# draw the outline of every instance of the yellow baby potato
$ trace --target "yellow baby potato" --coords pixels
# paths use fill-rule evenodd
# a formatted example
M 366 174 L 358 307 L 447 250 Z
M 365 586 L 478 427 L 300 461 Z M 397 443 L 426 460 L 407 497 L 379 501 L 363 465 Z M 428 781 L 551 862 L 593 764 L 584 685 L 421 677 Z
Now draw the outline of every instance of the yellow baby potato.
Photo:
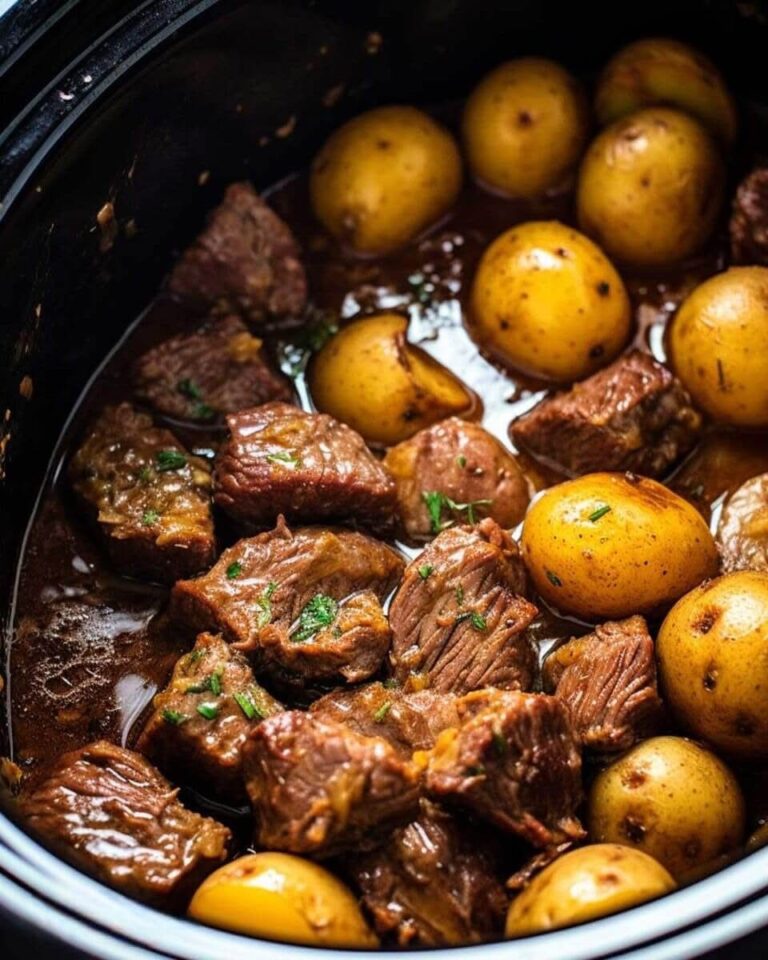
M 599 81 L 595 96 L 595 113 L 600 124 L 604 125 L 644 107 L 661 104 L 677 108 L 697 118 L 715 135 L 728 144 L 735 139 L 737 124 L 736 106 L 720 73 L 711 61 L 699 51 L 681 42 L 668 38 L 647 38 L 634 42 L 620 50 L 607 64 Z
M 577 163 L 586 143 L 588 128 L 588 113 L 585 99 L 579 83 L 559 65 L 546 59 L 523 58 L 501 64 L 483 79 L 470 95 L 463 114 L 462 131 L 467 160 L 472 173 L 482 184 L 511 197 L 535 197 L 560 184 Z
M 727 754 L 746 759 L 768 759 L 768 572 L 740 571 L 731 573 L 701 585 L 679 600 L 664 620 L 657 641 L 659 668 L 667 703 L 690 731 Z
M 329 232 L 354 251 L 368 255 L 386 254 L 408 243 L 447 213 L 458 195 L 462 180 L 462 165 L 457 145 L 448 131 L 422 111 L 410 106 L 388 106 L 371 110 L 349 121 L 331 135 L 314 159 L 310 177 L 310 198 L 314 213 Z
M 469 323 L 470 331 L 482 348 L 502 362 L 531 375 L 559 381 L 572 381 L 584 378 L 614 359 L 628 340 L 631 323 L 630 305 L 624 284 L 612 264 L 592 241 L 572 228 L 555 221 L 536 221 L 515 226 L 498 237 L 485 251 L 474 278 L 471 293 Z
M 641 851 L 615 843 L 590 844 L 565 854 L 546 867 L 512 902 L 507 913 L 506 938 L 514 938 L 560 928 L 616 913 L 663 895 L 675 889 L 676 884 L 669 872 L 654 859 Z
M 309 371 L 311 396 L 318 409 L 348 424 L 372 444 L 392 445 L 408 438 L 424 427 L 450 416 L 467 414 L 475 404 L 474 397 L 461 381 L 435 360 L 406 340 L 408 319 L 400 314 L 384 313 L 354 321 L 341 329 L 314 358 Z
M 188 912 L 191 917 L 206 924 L 249 935 L 301 944 L 328 947 L 375 948 L 379 942 L 368 926 L 351 891 L 329 871 L 310 861 L 289 854 L 266 852 L 240 857 L 211 874 L 201 885 L 193 896 Z
M 649 613 L 666 607 L 708 577 L 718 573 L 717 547 L 703 518 L 692 505 L 658 482 L 630 474 L 594 473 L 559 484 L 545 491 L 530 507 L 524 522 L 521 542 L 523 558 L 537 591 L 557 609 L 593 621 L 624 618 L 637 613 Z
M 682 304 L 671 325 L 669 344 L 672 364 L 697 405 L 718 421 L 743 426 L 768 426 L 768 268 L 759 266 L 732 268 L 707 280 L 696 288 Z
M 596 841 L 631 845 L 656 859 L 678 880 L 697 868 L 733 850 L 742 843 L 745 829 L 745 806 L 742 792 L 734 775 L 718 757 L 698 744 L 681 737 L 664 736 L 648 739 L 637 745 L 599 774 L 593 784 L 588 803 L 589 834 Z
M 665 108 L 648 108 L 617 120 L 597 136 L 590 146 L 581 165 L 577 189 L 577 211 L 580 228 L 599 243 L 608 255 L 623 263 L 640 268 L 663 267 L 695 253 L 710 238 L 721 206 L 724 178 L 723 162 L 714 140 L 700 123 L 682 112 Z

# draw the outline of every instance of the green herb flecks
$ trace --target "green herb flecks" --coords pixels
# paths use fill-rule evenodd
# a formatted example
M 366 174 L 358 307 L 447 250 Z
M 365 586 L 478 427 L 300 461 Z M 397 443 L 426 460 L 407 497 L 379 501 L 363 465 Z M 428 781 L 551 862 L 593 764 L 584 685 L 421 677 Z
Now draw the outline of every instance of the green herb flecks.
M 202 400 L 203 395 L 198 385 L 190 378 L 181 379 L 177 384 L 177 391 L 189 399 L 198 400 Z
M 479 632 L 485 631 L 487 628 L 487 622 L 484 616 L 474 611 L 465 611 L 458 614 L 455 619 L 454 623 L 459 624 L 463 622 L 470 621 L 473 628 Z
M 164 709 L 161 715 L 164 721 L 172 725 L 176 726 L 180 725 L 190 718 L 176 710 L 168 709 Z
M 546 570 L 546 575 L 551 584 L 556 587 L 562 587 L 562 581 L 557 574 L 550 570 Z
M 214 720 L 218 715 L 218 706 L 214 703 L 201 703 L 196 707 L 198 714 L 208 720 Z
M 307 322 L 296 338 L 289 341 L 284 341 L 279 344 L 278 349 L 280 368 L 284 373 L 293 378 L 300 377 L 305 371 L 309 361 L 314 353 L 318 352 L 338 331 L 338 325 L 330 312 L 317 311 L 313 317 L 308 318 Z
M 467 461 L 466 457 L 464 455 L 460 455 L 456 457 L 456 462 L 459 467 L 462 468 L 466 467 Z
M 243 713 L 249 720 L 258 719 L 264 719 L 266 714 L 255 701 L 250 691 L 233 693 L 233 697 Z
M 187 463 L 187 457 L 179 451 L 170 449 L 168 450 L 160 450 L 155 455 L 156 468 L 158 472 L 165 472 L 178 470 L 183 468 Z
M 596 522 L 612 510 L 611 506 L 607 504 L 603 504 L 591 513 L 588 518 L 592 523 Z
M 422 580 L 427 580 L 433 571 L 433 566 L 429 564 L 424 564 L 418 568 L 418 574 Z
M 387 701 L 380 706 L 373 714 L 373 719 L 375 723 L 382 723 L 389 713 L 393 705 L 392 701 Z
M 492 505 L 492 499 L 480 499 L 464 503 L 457 503 L 445 494 L 439 491 L 422 491 L 422 499 L 426 506 L 430 519 L 432 533 L 436 534 L 449 527 L 458 519 L 462 519 L 462 514 L 468 524 L 475 524 L 477 520 L 477 507 Z
M 272 619 L 272 614 L 271 599 L 277 589 L 278 584 L 272 580 L 261 595 L 255 601 L 257 607 L 256 620 L 257 629 L 261 629 L 269 624 Z
M 460 585 L 455 588 L 455 596 L 456 602 L 459 607 L 463 606 L 464 600 L 464 591 L 463 586 Z
M 399 683 L 397 679 L 393 678 L 388 678 L 382 681 L 382 686 L 386 689 L 395 689 L 399 687 Z
M 149 482 L 152 476 L 153 472 L 151 466 L 146 465 L 141 468 L 138 475 L 140 482 L 145 483 Z
M 222 691 L 221 679 L 223 672 L 223 666 L 218 666 L 211 675 L 209 684 L 212 693 L 216 696 L 220 696 Z
M 243 568 L 242 563 L 238 561 L 235 561 L 229 564 L 226 570 L 226 578 L 229 580 L 237 579 L 241 575 Z
M 291 640 L 298 643 L 305 642 L 314 636 L 324 628 L 332 624 L 338 614 L 338 603 L 332 598 L 323 594 L 316 594 L 304 607 L 299 617 L 298 627 L 291 636 Z
M 142 519 L 142 524 L 145 526 L 153 526 L 160 520 L 160 515 L 157 511 L 150 509 L 143 514 Z
M 301 464 L 301 459 L 297 456 L 290 452 L 276 452 L 267 455 L 265 459 L 270 463 L 277 464 L 281 464 L 289 467 L 293 469 L 299 467 Z

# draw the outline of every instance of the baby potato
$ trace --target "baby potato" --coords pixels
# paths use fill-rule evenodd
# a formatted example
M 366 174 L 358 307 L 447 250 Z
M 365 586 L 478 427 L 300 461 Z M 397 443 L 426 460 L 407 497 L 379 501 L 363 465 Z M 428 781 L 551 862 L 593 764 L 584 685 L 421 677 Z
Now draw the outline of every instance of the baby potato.
M 309 372 L 309 381 L 312 398 L 318 409 L 329 414 L 353 427 L 370 443 L 384 445 L 398 444 L 426 426 L 453 415 L 466 415 L 475 404 L 474 396 L 453 374 L 418 348 L 409 344 L 406 337 L 408 320 L 401 314 L 383 313 L 352 322 L 333 336 L 313 359 Z
M 615 913 L 663 895 L 675 889 L 676 884 L 669 872 L 653 858 L 634 848 L 614 843 L 588 845 L 564 854 L 543 870 L 512 902 L 508 910 L 505 934 L 508 939 L 560 928 Z
M 688 729 L 727 754 L 746 759 L 768 758 L 768 573 L 760 571 L 737 571 L 701 585 L 679 600 L 664 620 L 657 641 L 659 668 L 667 702 Z
M 581 229 L 596 240 L 608 255 L 623 263 L 637 267 L 661 267 L 680 260 L 696 252 L 711 235 L 721 206 L 724 178 L 723 162 L 715 143 L 702 125 L 682 112 L 664 108 L 648 108 L 617 120 L 596 137 L 590 146 L 581 165 L 577 189 L 577 215 Z
M 371 110 L 347 122 L 329 137 L 313 161 L 310 176 L 310 199 L 314 213 L 327 230 L 353 251 L 367 255 L 386 254 L 408 243 L 448 212 L 459 192 L 462 180 L 462 165 L 457 145 L 447 130 L 422 111 L 410 106 L 388 106 Z
M 739 784 L 729 768 L 714 754 L 689 739 L 664 735 L 646 740 L 634 747 L 597 776 L 590 793 L 588 807 L 589 833 L 595 841 L 628 844 L 654 857 L 678 880 L 690 872 L 739 846 L 743 840 L 745 828 L 745 803 Z
M 516 226 L 501 234 L 485 251 L 475 275 L 471 292 L 469 323 L 470 331 L 483 348 L 504 363 L 532 375 L 558 381 L 572 381 L 585 378 L 616 357 L 628 339 L 631 322 L 630 304 L 622 279 L 600 249 L 579 232 L 556 221 L 535 221 Z
M 586 143 L 588 128 L 588 113 L 585 97 L 577 81 L 557 63 L 540 58 L 523 58 L 501 64 L 482 80 L 468 98 L 463 114 L 462 131 L 467 161 L 474 176 L 483 184 L 510 197 L 535 197 L 560 184 L 577 163 Z
M 710 278 L 696 288 L 682 304 L 672 322 L 669 337 L 669 352 L 676 372 L 699 407 L 718 421 L 741 426 L 768 426 L 768 268 L 760 266 L 731 268 Z
M 604 125 L 644 107 L 661 104 L 677 108 L 695 117 L 726 144 L 736 139 L 737 115 L 734 101 L 726 86 L 722 76 L 713 63 L 699 51 L 681 42 L 668 38 L 647 38 L 634 42 L 620 50 L 607 64 L 598 83 L 595 95 L 595 111 L 599 124 Z
M 369 928 L 351 891 L 331 873 L 317 864 L 293 855 L 271 852 L 264 852 L 240 857 L 212 873 L 195 892 L 188 910 L 189 916 L 203 923 L 240 933 L 293 943 L 327 947 L 376 948 L 378 939 Z
M 524 561 L 538 592 L 557 609 L 589 620 L 620 619 L 638 613 L 650 613 L 667 606 L 703 580 L 716 574 L 719 560 L 714 540 L 703 518 L 692 505 L 661 484 L 632 474 L 594 473 L 564 482 L 545 491 L 530 507 L 524 522 L 521 544 Z

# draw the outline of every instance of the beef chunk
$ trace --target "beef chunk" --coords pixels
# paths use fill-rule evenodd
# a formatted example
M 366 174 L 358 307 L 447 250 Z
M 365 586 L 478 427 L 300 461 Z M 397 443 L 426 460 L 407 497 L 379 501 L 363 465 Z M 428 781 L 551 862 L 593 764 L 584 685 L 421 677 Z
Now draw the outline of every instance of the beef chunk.
M 375 530 L 388 531 L 392 525 L 396 509 L 396 490 L 394 482 L 357 433 L 327 415 L 310 413 L 283 403 L 275 402 L 237 413 L 227 418 L 230 436 L 218 453 L 215 472 L 215 501 L 237 520 L 257 525 L 269 525 L 282 513 L 290 520 L 313 522 L 326 520 L 351 521 Z
M 268 319 L 299 316 L 306 305 L 307 287 L 305 273 L 300 258 L 300 249 L 288 226 L 271 210 L 248 183 L 234 183 L 227 188 L 223 201 L 209 216 L 206 227 L 178 261 L 170 277 L 169 288 L 175 295 L 201 309 L 213 308 L 240 313 L 256 325 Z
M 425 800 L 416 819 L 406 826 L 396 829 L 386 843 L 372 853 L 352 859 L 350 870 L 362 894 L 363 903 L 372 917 L 378 934 L 393 940 L 400 946 L 438 947 L 482 942 L 502 935 L 507 898 L 496 874 L 496 865 L 488 837 L 475 828 L 457 822 L 437 805 Z
M 693 409 L 688 393 L 670 371 L 647 354 L 634 350 L 571 389 L 548 398 L 511 424 L 510 430 L 513 441 L 544 461 L 574 475 L 598 471 L 632 471 L 650 477 L 660 477 L 696 443 L 701 429 L 701 416 Z
M 403 755 L 409 756 L 416 750 L 424 750 L 433 747 L 439 733 L 446 728 L 459 725 L 455 696 L 430 691 L 406 692 L 398 686 L 377 682 L 346 690 L 337 690 L 315 701 L 310 710 L 325 719 L 345 724 L 351 729 L 365 736 L 379 736 L 387 740 Z
M 741 570 L 768 570 L 768 474 L 762 474 L 745 482 L 726 501 L 722 511 L 717 534 L 722 560 L 723 573 Z
M 390 624 L 394 635 L 390 657 L 394 675 L 401 684 L 428 686 L 434 691 L 461 694 L 487 686 L 503 688 L 530 688 L 536 669 L 535 650 L 525 630 L 538 612 L 535 606 L 520 596 L 526 584 L 517 544 L 489 517 L 474 527 L 464 526 L 444 530 L 406 569 L 403 581 L 390 606 Z
M 478 516 L 490 516 L 504 527 L 513 527 L 521 521 L 530 498 L 527 482 L 514 457 L 490 434 L 479 425 L 452 417 L 421 431 L 389 450 L 383 462 L 395 479 L 401 516 L 406 534 L 412 539 L 426 539 L 438 532 L 446 521 L 458 519 L 466 520 L 469 511 Z
M 654 646 L 643 617 L 635 616 L 620 622 L 609 622 L 597 627 L 593 633 L 570 641 L 552 652 L 546 659 L 543 674 L 545 687 L 568 707 L 574 731 L 583 746 L 599 752 L 613 752 L 627 749 L 640 739 L 653 733 L 660 719 L 661 703 L 657 691 Z
M 119 570 L 131 576 L 167 582 L 195 574 L 208 567 L 215 558 L 215 541 L 210 498 L 211 476 L 206 460 L 189 455 L 170 431 L 154 426 L 150 417 L 125 403 L 118 406 L 105 408 L 69 464 L 69 476 L 72 486 L 88 513 L 96 522 L 112 561 Z
M 735 264 L 768 265 L 768 168 L 758 166 L 740 184 L 734 197 L 729 228 L 732 260 Z
M 60 855 L 124 893 L 160 907 L 181 909 L 204 877 L 225 861 L 231 836 L 227 827 L 187 809 L 176 799 L 177 790 L 140 755 L 102 740 L 62 756 L 46 780 L 20 800 L 20 811 L 28 827 Z
M 273 400 L 291 401 L 293 391 L 287 380 L 272 369 L 262 352 L 262 341 L 250 334 L 242 321 L 233 315 L 214 319 L 192 333 L 178 335 L 164 341 L 140 357 L 134 366 L 133 378 L 136 394 L 161 413 L 180 419 L 205 423 L 213 421 L 219 416 Z
M 427 765 L 427 789 L 436 799 L 448 801 L 468 808 L 502 829 L 520 836 L 539 848 L 584 836 L 575 814 L 581 799 L 581 757 L 567 710 L 557 698 L 541 694 L 529 694 L 513 691 L 486 690 L 467 695 L 457 704 L 463 725 L 441 733 L 434 750 L 422 756 Z
M 176 583 L 171 596 L 171 616 L 197 630 L 221 632 L 226 640 L 251 653 L 257 668 L 289 682 L 344 680 L 357 683 L 377 671 L 390 645 L 391 633 L 380 605 L 399 581 L 404 561 L 389 547 L 357 532 L 304 527 L 292 533 L 281 520 L 274 531 L 243 540 L 224 552 L 211 570 L 200 578 Z
M 283 710 L 282 706 L 257 684 L 249 664 L 218 635 L 200 634 L 192 651 L 178 660 L 168 686 L 153 699 L 153 711 L 136 744 L 137 749 L 148 756 L 164 771 L 182 783 L 191 783 L 204 794 L 234 803 L 246 802 L 241 766 L 241 752 L 250 730 L 265 718 Z
M 415 765 L 402 758 L 384 739 L 362 736 L 346 726 L 301 711 L 287 711 L 265 721 L 252 732 L 244 750 L 244 772 L 247 790 L 256 816 L 256 842 L 264 848 L 325 857 L 344 850 L 360 850 L 375 844 L 397 823 L 406 821 L 413 813 L 418 801 L 420 778 Z

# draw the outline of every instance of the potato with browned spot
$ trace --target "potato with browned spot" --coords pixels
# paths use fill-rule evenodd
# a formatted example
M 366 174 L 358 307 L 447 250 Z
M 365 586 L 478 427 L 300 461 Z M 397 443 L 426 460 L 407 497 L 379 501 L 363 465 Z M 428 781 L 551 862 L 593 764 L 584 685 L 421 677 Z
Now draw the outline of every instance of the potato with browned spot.
M 462 135 L 468 163 L 473 175 L 485 186 L 511 197 L 535 197 L 561 185 L 575 167 L 586 143 L 589 125 L 587 102 L 579 83 L 561 65 L 545 59 L 528 57 L 502 63 L 482 79 L 467 99 L 462 120 Z
M 593 621 L 624 618 L 638 613 L 650 613 L 664 609 L 703 580 L 718 573 L 718 557 L 714 540 L 703 518 L 692 505 L 661 484 L 632 474 L 594 473 L 551 487 L 533 502 L 525 518 L 521 542 L 524 561 L 538 592 L 557 609 Z
M 693 741 L 681 737 L 663 736 L 646 740 L 634 747 L 598 775 L 593 784 L 588 801 L 589 835 L 596 841 L 630 845 L 655 858 L 678 880 L 719 857 L 732 851 L 743 842 L 745 830 L 745 804 L 741 789 L 733 773 L 716 755 Z
M 512 902 L 508 910 L 505 934 L 508 939 L 561 928 L 616 913 L 673 891 L 676 887 L 675 881 L 667 870 L 653 858 L 636 849 L 615 842 L 588 845 L 564 854 L 544 869 Z
M 368 111 L 347 122 L 330 136 L 313 161 L 310 176 L 310 200 L 315 215 L 330 233 L 355 252 L 366 255 L 387 254 L 408 243 L 446 214 L 458 196 L 462 180 L 462 165 L 458 148 L 450 133 L 427 114 L 413 106 L 385 106 Z
M 628 340 L 631 326 L 630 304 L 623 281 L 603 252 L 583 234 L 558 221 L 536 221 L 517 225 L 499 236 L 484 252 L 473 281 L 468 322 L 470 332 L 482 348 L 503 363 L 537 377 L 567 382 L 583 379 L 614 359 Z
M 639 268 L 666 267 L 698 251 L 712 235 L 722 203 L 724 179 L 724 166 L 718 147 L 708 132 L 698 121 L 679 111 L 655 106 L 618 119 L 597 136 L 588 149 L 580 169 L 577 190 L 577 215 L 580 228 L 617 261 Z
M 657 647 L 660 676 L 667 702 L 688 730 L 728 755 L 746 759 L 768 759 L 768 571 L 737 571 L 701 585 L 682 598 L 667 615 L 659 632 Z

